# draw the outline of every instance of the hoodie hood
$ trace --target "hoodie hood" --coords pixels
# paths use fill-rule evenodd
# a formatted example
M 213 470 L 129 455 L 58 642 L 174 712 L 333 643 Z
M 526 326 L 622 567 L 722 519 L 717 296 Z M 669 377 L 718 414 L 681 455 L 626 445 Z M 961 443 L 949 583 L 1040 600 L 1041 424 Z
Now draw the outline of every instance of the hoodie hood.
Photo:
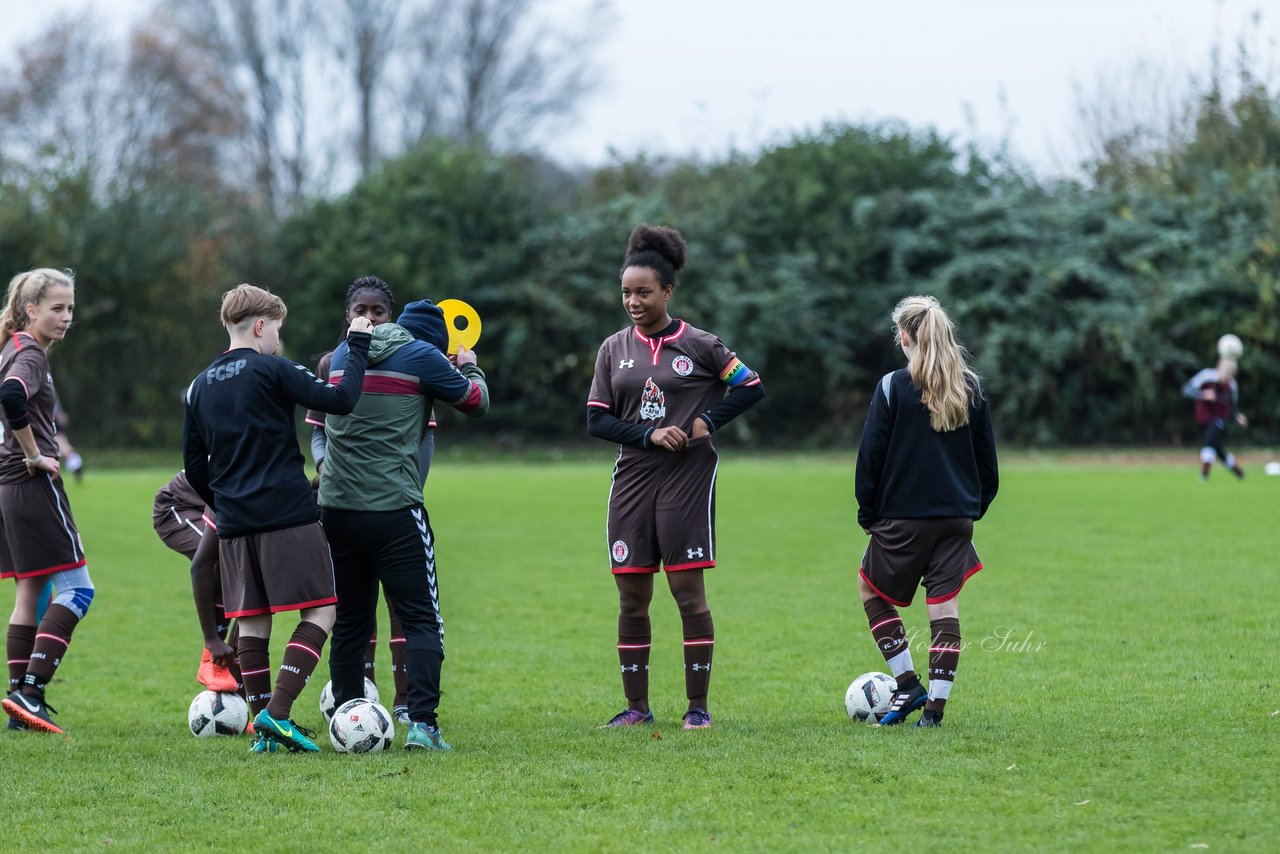
M 372 365 L 384 360 L 414 339 L 408 330 L 394 323 L 384 323 L 374 327 L 371 334 L 372 338 L 369 350 L 368 363 Z
M 442 310 L 430 300 L 425 299 L 407 303 L 396 323 L 407 330 L 414 338 L 433 345 L 447 354 L 449 335 Z

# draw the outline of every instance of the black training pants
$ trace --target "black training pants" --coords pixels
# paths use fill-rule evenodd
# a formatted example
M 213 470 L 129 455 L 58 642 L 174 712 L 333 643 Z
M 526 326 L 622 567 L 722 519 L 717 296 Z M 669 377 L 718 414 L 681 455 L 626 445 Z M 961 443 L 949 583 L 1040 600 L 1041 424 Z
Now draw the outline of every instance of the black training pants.
M 440 677 L 443 658 L 443 624 L 440 618 L 433 535 L 425 508 L 419 506 L 390 511 L 321 510 L 321 518 L 332 551 L 338 602 L 330 649 L 330 669 L 334 698 L 338 704 L 363 696 L 365 651 L 376 624 L 377 591 L 379 581 L 399 617 L 405 637 L 405 663 L 409 714 L 412 721 L 435 724 L 440 694 Z

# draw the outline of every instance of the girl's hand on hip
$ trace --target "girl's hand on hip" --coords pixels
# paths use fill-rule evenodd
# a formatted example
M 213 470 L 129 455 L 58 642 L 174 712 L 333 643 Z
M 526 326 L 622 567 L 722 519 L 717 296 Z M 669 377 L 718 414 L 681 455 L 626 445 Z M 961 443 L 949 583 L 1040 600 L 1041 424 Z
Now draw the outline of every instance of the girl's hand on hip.
M 651 446 L 659 447 L 672 452 L 683 450 L 688 445 L 688 437 L 681 428 L 673 426 L 655 429 L 650 438 Z

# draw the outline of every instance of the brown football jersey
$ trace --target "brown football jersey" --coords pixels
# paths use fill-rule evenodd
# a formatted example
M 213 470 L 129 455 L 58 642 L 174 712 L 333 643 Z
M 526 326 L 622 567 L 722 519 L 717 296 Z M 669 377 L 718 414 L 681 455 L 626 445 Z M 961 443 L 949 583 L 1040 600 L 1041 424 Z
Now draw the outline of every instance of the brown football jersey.
M 28 399 L 30 426 L 37 446 L 41 454 L 55 458 L 59 456 L 56 438 L 57 430 L 54 420 L 56 394 L 46 352 L 28 332 L 18 332 L 11 336 L 0 351 L 0 382 L 20 382 Z M 0 483 L 25 482 L 29 477 L 25 461 L 25 453 L 6 423 L 0 422 L 3 438 L 0 444 Z
M 759 376 L 742 364 L 718 337 L 679 320 L 675 330 L 663 337 L 649 338 L 632 325 L 606 338 L 599 350 L 587 405 L 610 410 L 618 419 L 654 428 L 676 425 L 688 433 L 695 417 L 722 399 L 730 386 L 759 384 Z M 623 453 L 644 453 L 627 447 Z

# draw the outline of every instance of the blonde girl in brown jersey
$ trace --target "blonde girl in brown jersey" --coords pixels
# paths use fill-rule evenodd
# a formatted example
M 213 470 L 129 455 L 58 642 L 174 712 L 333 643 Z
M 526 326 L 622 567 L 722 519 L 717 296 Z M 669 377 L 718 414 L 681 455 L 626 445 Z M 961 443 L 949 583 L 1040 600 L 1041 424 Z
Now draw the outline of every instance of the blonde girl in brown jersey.
M 953 323 L 935 298 L 914 295 L 901 301 L 892 314 L 898 343 L 907 359 L 907 367 L 885 375 L 875 389 L 859 449 L 856 478 L 859 523 L 871 538 L 859 572 L 859 590 L 873 637 L 898 683 L 882 725 L 895 725 L 923 706 L 925 710 L 918 726 L 940 726 L 961 651 L 957 597 L 966 580 L 983 567 L 972 542 L 973 522 L 983 516 L 998 490 L 998 469 L 988 404 L 976 374 L 967 366 L 967 354 L 957 341 Z M 915 672 L 905 630 L 897 608 L 909 605 L 919 584 L 924 583 L 931 629 L 928 689 L 923 686 Z
M 55 421 L 56 397 L 47 355 L 48 347 L 64 338 L 73 318 L 74 288 L 71 274 L 43 267 L 12 278 L 0 320 L 0 400 L 5 418 L 4 438 L 0 445 L 0 576 L 17 578 L 17 596 L 6 634 L 10 689 L 2 704 L 10 719 L 9 728 L 61 733 L 45 700 L 45 688 L 64 657 L 75 627 L 86 614 L 94 595 L 83 549 L 61 480 Z M 58 592 L 37 626 L 36 607 L 41 588 L 51 579 Z

